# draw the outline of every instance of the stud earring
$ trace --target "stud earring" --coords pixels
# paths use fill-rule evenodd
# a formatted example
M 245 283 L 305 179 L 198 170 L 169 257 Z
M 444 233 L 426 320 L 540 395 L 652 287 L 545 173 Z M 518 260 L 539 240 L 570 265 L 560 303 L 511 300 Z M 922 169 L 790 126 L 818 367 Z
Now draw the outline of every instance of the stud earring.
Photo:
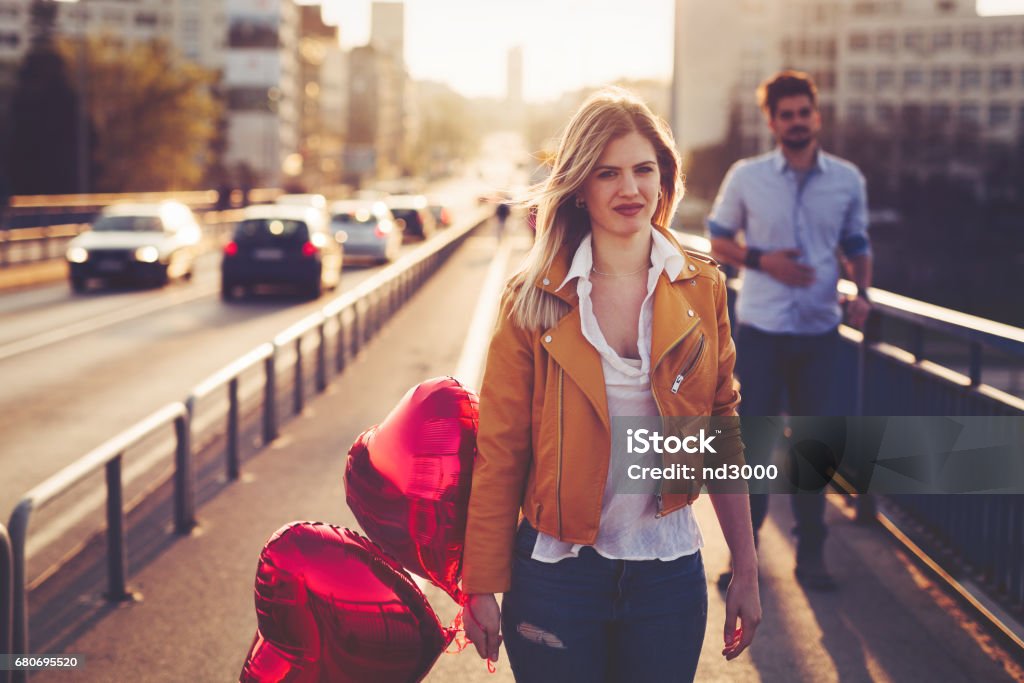
M 575 204 L 576 208 L 581 209 L 585 209 L 586 206 L 584 201 L 582 197 L 578 196 L 576 196 L 575 200 Z

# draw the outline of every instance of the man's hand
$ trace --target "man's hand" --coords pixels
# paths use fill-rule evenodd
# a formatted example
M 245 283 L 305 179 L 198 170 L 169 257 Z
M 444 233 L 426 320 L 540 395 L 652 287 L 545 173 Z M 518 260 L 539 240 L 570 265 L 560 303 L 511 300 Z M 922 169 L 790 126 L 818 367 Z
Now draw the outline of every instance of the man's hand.
M 796 260 L 801 254 L 800 249 L 784 249 L 782 250 L 763 252 L 760 261 L 760 269 L 779 281 L 790 286 L 807 287 L 815 281 L 815 272 L 812 267 L 800 263 Z
M 469 595 L 465 605 L 463 617 L 467 639 L 474 644 L 480 657 L 497 663 L 499 648 L 502 639 L 500 635 L 500 609 L 494 594 L 479 593 Z
M 741 654 L 752 642 L 762 618 L 762 612 L 760 603 L 757 570 L 743 574 L 735 573 L 727 591 L 726 600 L 726 616 L 724 632 L 725 645 L 721 654 L 728 660 L 732 660 Z M 741 625 L 737 629 L 737 619 Z
M 858 296 L 848 298 L 846 308 L 847 324 L 857 329 L 863 329 L 872 308 L 870 302 L 863 297 Z

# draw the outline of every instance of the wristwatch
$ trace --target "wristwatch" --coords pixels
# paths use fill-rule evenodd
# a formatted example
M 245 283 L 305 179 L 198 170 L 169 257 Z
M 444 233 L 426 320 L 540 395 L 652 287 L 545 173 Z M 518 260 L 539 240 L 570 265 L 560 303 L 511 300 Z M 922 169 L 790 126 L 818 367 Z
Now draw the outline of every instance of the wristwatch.
M 762 250 L 752 247 L 747 247 L 746 255 L 744 259 L 744 266 L 751 269 L 760 270 L 760 263 L 763 252 Z

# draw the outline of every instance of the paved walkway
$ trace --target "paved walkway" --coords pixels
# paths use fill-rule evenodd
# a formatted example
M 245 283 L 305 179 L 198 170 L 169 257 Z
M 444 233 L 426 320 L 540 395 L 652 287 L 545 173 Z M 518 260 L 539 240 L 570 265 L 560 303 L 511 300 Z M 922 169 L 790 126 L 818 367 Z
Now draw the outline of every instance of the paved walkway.
M 236 679 L 256 627 L 252 585 L 258 556 L 264 542 L 280 525 L 293 520 L 321 520 L 341 525 L 356 526 L 344 502 L 342 475 L 345 452 L 359 432 L 380 420 L 412 384 L 453 370 L 475 305 L 474 298 L 495 248 L 489 237 L 472 238 L 390 323 L 325 395 L 311 402 L 305 414 L 285 427 L 277 443 L 244 465 L 243 481 L 229 486 L 198 511 L 201 525 L 194 535 L 171 542 L 163 553 L 129 580 L 145 599 L 109 612 L 65 649 L 86 656 L 84 671 L 38 674 L 37 681 L 227 681 Z M 713 580 L 727 562 L 727 552 L 706 496 L 696 506 L 707 544 L 703 551 L 709 577 L 710 611 L 698 681 L 1007 681 L 1024 676 L 936 586 L 878 530 L 855 525 L 840 499 L 828 507 L 831 535 L 827 557 L 843 587 L 837 594 L 806 594 L 792 579 L 793 547 L 787 532 L 791 522 L 785 500 L 775 500 L 761 540 L 762 594 L 765 618 L 751 651 L 729 664 L 720 657 L 724 607 Z M 456 655 L 443 655 L 426 680 L 504 683 L 513 680 L 503 651 L 496 675 L 489 675 L 483 662 L 470 650 Z M 454 616 L 454 604 L 437 589 L 429 589 L 428 597 L 445 623 Z

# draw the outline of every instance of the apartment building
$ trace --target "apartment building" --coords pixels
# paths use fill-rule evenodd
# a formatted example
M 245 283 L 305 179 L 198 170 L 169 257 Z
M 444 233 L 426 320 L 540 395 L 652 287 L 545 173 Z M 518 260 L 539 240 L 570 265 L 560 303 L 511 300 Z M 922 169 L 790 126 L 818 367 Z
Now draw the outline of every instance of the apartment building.
M 832 142 L 842 148 L 844 132 L 862 125 L 881 131 L 929 129 L 935 131 L 974 128 L 981 139 L 1017 145 L 1024 137 L 1024 16 L 982 17 L 977 14 L 974 0 L 791 0 L 782 3 L 763 0 L 719 0 L 715 3 L 677 0 L 677 27 L 675 123 L 681 147 L 689 149 L 724 138 L 731 109 L 738 108 L 741 134 L 746 154 L 767 149 L 771 144 L 753 94 L 758 83 L 782 67 L 809 71 L 819 84 L 821 109 L 826 126 L 840 136 Z

